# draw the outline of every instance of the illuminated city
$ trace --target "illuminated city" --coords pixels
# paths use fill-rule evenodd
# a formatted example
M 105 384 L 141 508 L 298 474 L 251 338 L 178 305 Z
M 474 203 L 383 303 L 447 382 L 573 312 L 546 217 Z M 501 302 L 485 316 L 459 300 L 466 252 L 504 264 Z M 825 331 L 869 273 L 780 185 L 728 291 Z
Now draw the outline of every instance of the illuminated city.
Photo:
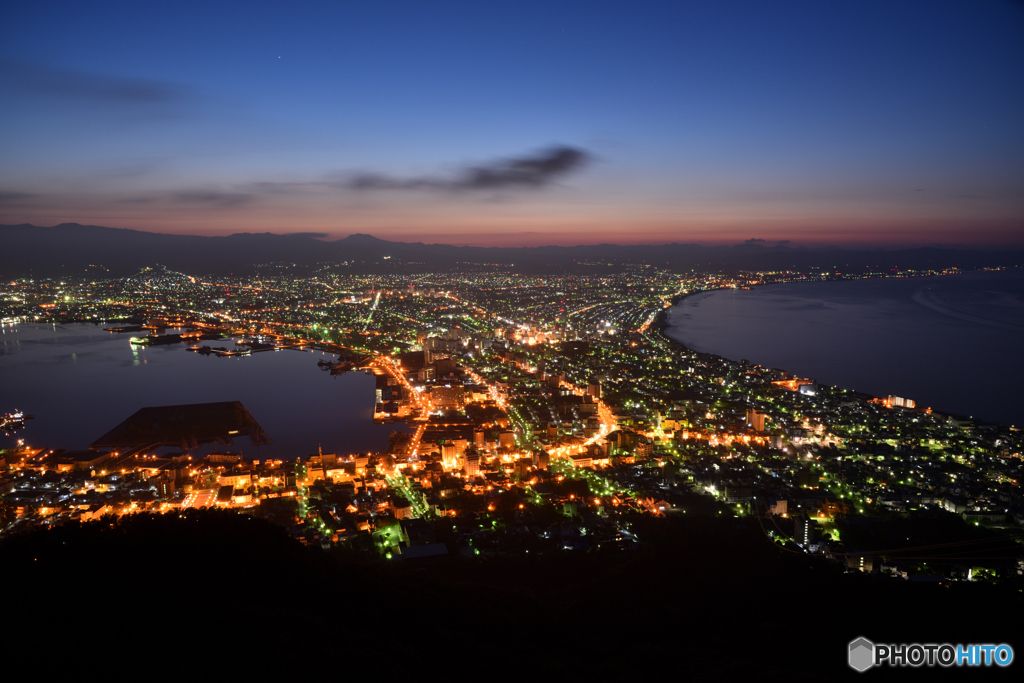
M 790 376 L 786 371 L 691 351 L 664 334 L 664 315 L 673 301 L 697 292 L 806 280 L 798 273 L 679 274 L 640 264 L 609 275 L 524 276 L 498 268 L 440 275 L 350 276 L 328 267 L 312 276 L 196 277 L 156 267 L 122 279 L 13 281 L 4 286 L 4 324 L 98 322 L 125 345 L 180 344 L 199 355 L 230 356 L 317 349 L 330 355 L 318 364 L 332 373 L 365 372 L 376 376 L 374 421 L 409 426 L 393 433 L 386 452 L 294 453 L 290 459 L 259 459 L 253 448 L 200 455 L 201 444 L 232 435 L 267 440 L 258 426 L 211 418 L 211 426 L 153 438 L 102 437 L 87 451 L 65 451 L 60 444 L 31 444 L 5 452 L 8 494 L 4 498 L 8 531 L 113 515 L 217 506 L 268 516 L 306 544 L 343 547 L 388 559 L 451 551 L 469 555 L 586 550 L 637 543 L 629 523 L 634 515 L 710 514 L 757 519 L 768 539 L 795 552 L 811 552 L 852 569 L 953 580 L 1007 571 L 1007 563 L 920 561 L 903 549 L 874 554 L 843 537 L 849 521 L 949 511 L 973 526 L 1021 524 L 1024 514 L 1018 488 L 1023 438 L 1017 428 L 968 421 L 895 396 L 879 398 Z M 24 415 L 8 415 L 4 426 L 24 424 Z M 897 276 L 958 276 L 904 271 Z M 508 538 L 509 528 L 529 529 Z
M 972 681 L 1013 666 L 1024 596 L 1024 364 L 1020 363 L 1024 324 L 1024 3 L 999 0 L 636 2 L 415 2 L 10 1 L 0 7 L 0 567 L 7 669 L 55 678 L 399 679 L 815 682 L 891 674 L 930 680 L 969 668 Z

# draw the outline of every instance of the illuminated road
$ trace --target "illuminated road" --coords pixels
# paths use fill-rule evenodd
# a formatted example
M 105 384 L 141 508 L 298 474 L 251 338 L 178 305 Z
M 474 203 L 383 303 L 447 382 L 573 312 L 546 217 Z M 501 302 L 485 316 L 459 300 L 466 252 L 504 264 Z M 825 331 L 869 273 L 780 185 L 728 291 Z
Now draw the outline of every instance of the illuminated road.
M 372 320 L 373 315 L 377 308 L 381 297 L 381 292 L 378 292 L 376 297 L 373 303 L 370 308 L 365 322 L 363 326 L 363 332 L 367 332 L 366 331 L 369 325 Z
M 507 402 L 497 387 L 486 380 L 470 368 L 466 367 L 465 371 L 475 383 L 488 387 L 488 391 L 491 398 L 501 408 L 507 411 Z
M 415 517 L 420 518 L 430 516 L 430 509 L 422 493 L 413 490 L 410 486 L 407 478 L 399 472 L 391 476 L 386 476 L 386 480 L 391 488 L 401 493 L 410 503 L 413 509 Z
M 547 451 L 553 457 L 562 457 L 583 452 L 591 445 L 605 438 L 615 428 L 617 421 L 610 408 L 600 399 L 595 398 L 598 412 L 599 429 L 598 433 L 587 439 L 580 445 L 554 447 Z M 584 395 L 585 391 L 567 382 L 563 382 L 562 386 L 572 389 L 576 395 Z
M 598 407 L 598 419 L 600 426 L 597 434 L 589 438 L 580 445 L 555 447 L 548 450 L 549 455 L 556 457 L 563 457 L 581 452 L 591 445 L 605 438 L 615 427 L 617 422 L 615 416 L 605 403 L 599 399 L 595 399 Z M 516 417 L 523 427 L 525 440 L 530 441 L 526 446 L 532 446 L 533 435 L 528 426 L 508 404 L 497 388 L 471 369 L 466 368 L 467 374 L 477 383 L 487 386 L 492 399 L 511 417 Z M 576 395 L 585 395 L 585 391 L 574 385 L 564 381 L 561 385 L 573 390 Z
M 412 458 L 418 457 L 418 451 L 422 437 L 426 429 L 427 425 L 425 424 L 420 424 L 417 428 L 409 444 L 410 454 Z
M 419 415 L 411 418 L 417 420 L 429 420 L 429 414 L 432 410 L 432 405 L 428 397 L 417 391 L 413 388 L 399 368 L 391 358 L 382 355 L 378 355 L 370 361 L 370 365 L 374 365 L 398 381 L 408 397 L 414 404 L 419 411 Z

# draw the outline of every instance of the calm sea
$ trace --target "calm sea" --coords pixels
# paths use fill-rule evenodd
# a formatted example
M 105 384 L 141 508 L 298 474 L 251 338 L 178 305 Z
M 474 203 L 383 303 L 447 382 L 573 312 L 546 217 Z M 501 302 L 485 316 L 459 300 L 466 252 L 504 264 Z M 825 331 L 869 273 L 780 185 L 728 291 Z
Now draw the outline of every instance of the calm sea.
M 288 350 L 257 353 L 247 357 L 204 356 L 188 351 L 185 344 L 139 348 L 129 345 L 130 334 L 108 333 L 100 326 L 78 325 L 24 325 L 0 327 L 0 413 L 18 409 L 35 416 L 24 429 L 7 438 L 0 433 L 0 446 L 10 447 L 21 437 L 30 445 L 72 449 L 84 448 L 142 407 L 240 400 L 274 443 L 255 448 L 246 437 L 236 440 L 230 449 L 254 456 L 288 458 L 313 454 L 321 444 L 325 452 L 347 453 L 386 450 L 391 431 L 405 425 L 377 425 L 372 422 L 375 392 L 375 379 L 359 371 L 334 377 L 318 368 L 316 361 L 333 356 L 319 352 Z M 203 343 L 234 348 L 234 339 Z
M 1005 424 L 1024 425 L 1024 350 L 1024 271 L 997 271 L 933 277 L 771 285 L 747 290 L 721 290 L 687 297 L 670 311 L 668 334 L 693 349 L 784 370 L 822 382 L 882 396 L 892 394 L 916 400 L 918 405 Z

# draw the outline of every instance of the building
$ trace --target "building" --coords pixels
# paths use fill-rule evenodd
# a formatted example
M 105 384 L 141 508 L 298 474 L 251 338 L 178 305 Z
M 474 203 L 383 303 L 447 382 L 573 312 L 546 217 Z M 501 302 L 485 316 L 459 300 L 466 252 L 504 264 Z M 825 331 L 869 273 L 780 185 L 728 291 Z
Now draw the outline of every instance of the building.
M 446 470 L 456 469 L 458 465 L 459 454 L 454 443 L 449 442 L 441 445 L 441 452 L 443 465 Z
M 593 467 L 593 459 L 591 455 L 587 454 L 581 454 L 577 455 L 571 455 L 570 460 L 576 468 Z
M 434 386 L 430 387 L 430 400 L 433 405 L 438 408 L 461 409 L 465 404 L 465 389 L 461 385 L 451 386 L 446 385 L 444 386 Z
M 435 369 L 436 377 L 441 378 L 455 374 L 457 365 L 455 360 L 450 358 L 435 358 L 432 363 Z
M 816 539 L 816 524 L 805 515 L 801 515 L 795 518 L 795 528 L 794 539 L 796 543 L 805 548 L 809 547 Z
M 533 453 L 534 466 L 536 469 L 545 470 L 548 468 L 550 461 L 550 455 L 546 451 L 540 450 L 535 450 Z
M 855 569 L 866 573 L 870 573 L 874 571 L 874 557 L 871 555 L 848 554 L 846 560 L 847 567 L 851 569 Z
M 891 395 L 890 394 L 885 402 L 887 406 L 892 407 L 915 408 L 917 403 L 913 400 Z
M 172 497 L 176 489 L 175 480 L 167 477 L 160 478 L 157 483 L 157 495 L 163 498 L 168 498 Z
M 753 497 L 752 487 L 748 484 L 730 484 L 725 487 L 725 493 L 726 501 L 730 503 L 749 502 Z
M 814 396 L 817 394 L 817 384 L 812 382 L 813 383 L 804 384 L 800 385 L 798 391 L 801 395 Z

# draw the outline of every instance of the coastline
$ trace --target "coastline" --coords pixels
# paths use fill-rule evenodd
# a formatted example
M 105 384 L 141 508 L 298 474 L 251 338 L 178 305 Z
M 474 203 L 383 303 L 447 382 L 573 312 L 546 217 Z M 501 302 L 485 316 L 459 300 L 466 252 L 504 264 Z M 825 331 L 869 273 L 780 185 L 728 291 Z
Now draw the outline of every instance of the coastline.
M 668 320 L 669 314 L 676 306 L 687 298 L 700 294 L 722 291 L 730 288 L 720 287 L 719 288 L 698 290 L 675 295 L 670 301 L 670 305 L 658 312 L 650 325 L 651 334 L 659 335 L 663 342 L 694 354 L 724 358 L 724 356 L 698 351 L 689 347 L 683 342 L 674 338 L 667 334 L 667 329 L 671 326 Z M 725 359 L 734 362 L 740 362 L 732 359 Z
M 864 280 L 906 279 L 913 278 L 944 277 L 976 272 L 984 272 L 989 270 L 1008 271 L 1012 269 L 1004 268 L 965 270 L 957 269 L 953 272 L 944 271 L 931 273 L 891 275 L 871 275 L 863 277 L 838 277 L 833 279 L 809 280 L 805 278 L 767 282 L 760 282 L 755 285 L 750 285 L 747 289 L 767 287 L 775 285 L 823 283 L 828 282 L 846 282 Z M 735 288 L 725 287 L 717 287 L 710 289 L 704 289 L 677 294 L 670 299 L 670 305 L 659 311 L 651 322 L 650 329 L 656 330 L 666 342 L 676 344 L 693 353 L 706 354 L 687 346 L 681 341 L 669 336 L 665 331 L 670 326 L 667 320 L 668 312 L 685 299 L 699 294 L 715 292 Z M 709 354 L 705 355 L 723 357 L 716 354 Z
M 739 356 L 697 350 L 687 345 L 684 341 L 669 334 L 668 330 L 672 325 L 670 318 L 672 311 L 689 297 L 732 289 L 734 287 L 716 287 L 686 292 L 672 297 L 669 305 L 658 312 L 650 326 L 648 334 L 666 345 L 670 349 L 691 354 L 699 358 L 720 359 L 738 365 L 743 361 Z M 949 410 L 941 408 L 942 402 L 937 402 L 940 407 L 931 406 L 926 409 L 925 404 L 931 402 L 918 400 L 919 406 L 912 409 L 921 412 L 930 410 L 958 421 L 1005 427 L 1012 427 L 1019 424 L 1013 417 L 1001 419 L 988 418 L 969 413 L 984 408 L 960 406 L 957 410 Z M 847 390 L 867 400 L 875 399 L 882 400 L 888 394 L 905 396 L 909 393 L 899 393 L 899 388 L 881 393 L 853 389 L 848 382 L 838 381 L 818 382 L 821 386 Z M 780 370 L 790 376 L 795 376 L 784 362 L 770 364 L 771 369 Z M 757 287 L 773 284 L 800 284 L 806 280 L 793 280 L 782 282 L 760 283 Z M 891 278 L 884 276 L 873 278 L 851 278 L 834 281 L 841 282 L 852 280 L 885 280 Z M 984 271 L 960 271 L 954 274 L 965 274 Z M 1005 268 L 997 270 L 1011 272 L 1016 268 Z M 911 396 L 918 392 L 912 389 L 907 389 Z M 803 376 L 813 376 L 813 370 L 809 375 L 805 370 Z M 759 362 L 757 366 L 770 367 Z M 922 277 L 934 277 L 937 275 L 923 275 Z M 819 284 L 827 281 L 814 281 Z

